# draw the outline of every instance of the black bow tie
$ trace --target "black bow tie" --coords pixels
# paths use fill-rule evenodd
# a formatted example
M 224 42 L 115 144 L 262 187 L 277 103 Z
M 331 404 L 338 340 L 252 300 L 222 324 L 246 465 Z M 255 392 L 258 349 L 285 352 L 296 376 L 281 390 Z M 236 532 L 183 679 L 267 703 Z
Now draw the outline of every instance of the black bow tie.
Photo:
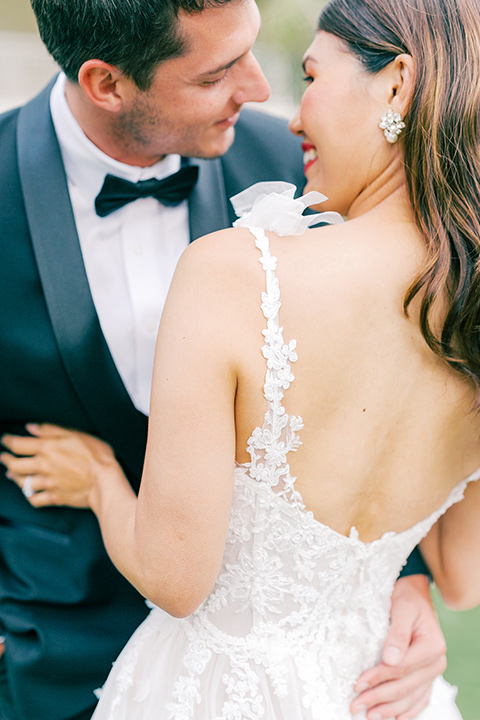
M 197 180 L 199 170 L 198 166 L 189 165 L 182 168 L 177 172 L 161 180 L 151 179 L 134 183 L 108 174 L 100 192 L 95 200 L 95 207 L 97 215 L 104 217 L 127 204 L 139 198 L 154 197 L 166 206 L 175 206 L 188 197 Z

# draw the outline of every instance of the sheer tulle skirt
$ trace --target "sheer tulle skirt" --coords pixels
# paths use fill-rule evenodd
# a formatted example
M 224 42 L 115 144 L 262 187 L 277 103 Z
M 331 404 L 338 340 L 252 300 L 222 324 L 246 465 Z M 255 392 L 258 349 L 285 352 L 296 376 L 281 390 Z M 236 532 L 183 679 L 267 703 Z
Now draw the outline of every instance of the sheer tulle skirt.
M 354 720 L 364 720 L 365 712 L 353 716 L 345 709 L 332 704 L 329 708 L 308 706 L 298 668 L 292 660 L 285 662 L 287 693 L 282 699 L 276 695 L 266 669 L 253 663 L 251 669 L 258 681 L 257 703 L 247 689 L 241 715 L 238 716 L 238 685 L 233 690 L 234 697 L 230 694 L 226 678 L 232 671 L 228 658 L 220 654 L 212 654 L 202 673 L 191 682 L 178 681 L 189 674 L 184 662 L 187 653 L 189 642 L 185 629 L 185 623 L 155 610 L 137 630 L 115 663 L 105 685 L 101 691 L 100 701 L 92 720 L 255 720 Z M 462 720 L 455 703 L 456 689 L 439 677 L 435 682 L 429 706 L 418 716 L 416 720 Z M 229 701 L 234 699 L 236 707 L 235 714 L 229 714 Z

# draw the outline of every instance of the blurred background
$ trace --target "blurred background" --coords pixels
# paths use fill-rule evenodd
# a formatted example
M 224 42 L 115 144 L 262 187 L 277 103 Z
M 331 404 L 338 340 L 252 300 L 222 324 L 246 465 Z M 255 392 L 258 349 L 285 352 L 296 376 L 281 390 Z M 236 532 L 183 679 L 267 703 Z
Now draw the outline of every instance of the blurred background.
M 273 113 L 289 118 L 293 113 L 300 99 L 302 91 L 302 78 L 301 61 L 303 53 L 313 37 L 316 18 L 323 4 L 322 0 L 257 0 L 262 14 L 263 24 L 256 48 L 257 56 L 263 67 L 272 87 L 272 96 L 265 109 Z M 31 98 L 42 87 L 55 71 L 55 65 L 46 52 L 37 34 L 35 21 L 28 0 L 0 0 L 0 111 L 13 107 Z M 446 674 L 447 679 L 459 687 L 458 702 L 465 720 L 480 720 L 480 608 L 465 612 L 453 612 L 445 608 L 438 595 L 434 591 L 435 603 L 448 645 L 448 668 Z

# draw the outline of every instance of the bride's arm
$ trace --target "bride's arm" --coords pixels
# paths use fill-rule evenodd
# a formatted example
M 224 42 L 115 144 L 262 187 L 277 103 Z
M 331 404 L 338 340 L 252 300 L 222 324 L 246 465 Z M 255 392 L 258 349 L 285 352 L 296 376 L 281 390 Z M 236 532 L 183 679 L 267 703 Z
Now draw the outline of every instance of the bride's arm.
M 235 451 L 234 402 L 236 387 L 233 354 L 236 342 L 228 282 L 232 274 L 222 271 L 221 260 L 209 255 L 210 244 L 189 248 L 178 265 L 160 325 L 155 362 L 147 450 L 138 501 L 125 485 L 120 495 L 117 481 L 104 476 L 92 498 L 92 508 L 99 519 L 107 551 L 117 567 L 141 593 L 173 615 L 187 616 L 201 603 L 211 589 L 217 577 L 224 549 L 232 498 Z
M 437 585 L 447 605 L 455 609 L 467 609 L 480 604 L 480 482 L 476 481 L 467 486 L 464 499 L 451 507 L 439 520 L 422 542 L 420 547 Z

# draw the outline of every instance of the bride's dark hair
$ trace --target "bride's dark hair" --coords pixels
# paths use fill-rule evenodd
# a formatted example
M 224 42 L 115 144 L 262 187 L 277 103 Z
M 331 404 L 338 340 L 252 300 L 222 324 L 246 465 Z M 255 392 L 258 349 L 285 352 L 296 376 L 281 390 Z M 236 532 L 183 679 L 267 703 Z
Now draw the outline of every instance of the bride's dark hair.
M 479 135 L 480 107 L 480 0 L 331 0 L 320 15 L 318 28 L 341 38 L 360 60 L 367 72 L 377 73 L 401 53 L 411 54 L 415 62 L 415 86 L 410 106 L 405 119 L 406 127 L 399 141 L 403 146 L 405 167 L 409 194 L 417 224 L 426 240 L 428 255 L 424 268 L 409 288 L 404 301 L 405 313 L 416 294 L 423 290 L 420 315 L 421 330 L 429 347 L 457 370 L 474 381 L 477 392 L 477 408 L 480 403 L 480 139 Z M 433 320 L 433 308 L 442 310 L 440 327 Z

